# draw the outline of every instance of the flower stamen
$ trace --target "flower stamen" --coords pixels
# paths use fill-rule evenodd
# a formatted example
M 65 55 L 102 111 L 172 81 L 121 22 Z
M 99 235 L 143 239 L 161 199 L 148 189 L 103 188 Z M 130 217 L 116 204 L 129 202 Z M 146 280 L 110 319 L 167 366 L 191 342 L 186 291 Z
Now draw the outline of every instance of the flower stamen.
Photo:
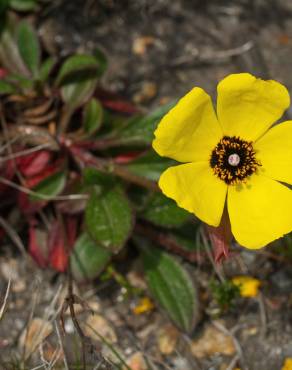
M 229 155 L 228 159 L 228 163 L 232 166 L 238 166 L 238 165 L 240 162 L 240 158 L 238 154 L 236 153 L 232 153 L 234 154 Z
M 252 142 L 248 142 L 234 136 L 232 137 L 224 136 L 215 147 L 211 154 L 210 165 L 213 170 L 215 175 L 229 185 L 234 185 L 240 183 L 245 182 L 247 177 L 253 174 L 261 164 L 256 159 L 255 152 L 252 145 Z

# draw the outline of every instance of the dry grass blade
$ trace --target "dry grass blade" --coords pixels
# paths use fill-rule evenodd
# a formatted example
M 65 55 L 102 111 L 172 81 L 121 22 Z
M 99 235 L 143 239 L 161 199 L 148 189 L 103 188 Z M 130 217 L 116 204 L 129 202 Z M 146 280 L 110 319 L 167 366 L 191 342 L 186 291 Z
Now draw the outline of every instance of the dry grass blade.
M 213 320 L 213 324 L 218 330 L 222 331 L 225 334 L 229 335 L 232 339 L 237 352 L 239 362 L 240 362 L 242 370 L 249 370 L 246 364 L 246 362 L 244 358 L 243 351 L 239 342 L 234 333 L 239 327 L 235 326 L 233 330 L 228 330 L 225 326 L 218 322 L 214 321 Z
M 26 97 L 28 96 L 20 95 L 12 94 L 14 95 L 10 95 L 6 98 L 5 102 L 14 103 L 21 103 L 26 102 L 28 98 Z
M 266 336 L 267 332 L 267 316 L 266 312 L 265 305 L 262 293 L 260 293 L 257 298 L 259 306 L 260 319 L 261 323 L 261 330 L 260 334 L 263 339 Z
M 55 322 L 55 328 L 57 335 L 58 341 L 61 349 L 64 355 L 63 357 L 64 367 L 65 370 L 69 370 L 69 368 L 65 352 L 63 342 L 58 325 L 56 319 Z
M 50 144 L 46 143 L 48 144 L 42 144 L 38 146 L 25 150 L 14 153 L 10 155 L 4 156 L 0 158 L 0 163 L 3 162 L 17 158 L 31 154 L 41 150 L 50 148 Z
M 27 188 L 17 184 L 2 177 L 0 177 L 0 183 L 2 183 L 18 190 L 24 193 L 32 196 L 36 196 L 41 199 L 44 200 L 84 200 L 88 199 L 88 195 L 86 194 L 72 194 L 57 196 L 52 197 L 41 193 L 35 192 Z M 0 222 L 1 224 L 1 219 Z
M 49 325 L 51 326 L 56 319 L 60 313 L 61 307 L 55 307 L 62 290 L 63 285 L 60 285 L 57 290 L 55 295 L 51 303 L 47 308 L 43 319 L 42 320 L 42 325 L 40 325 L 39 330 L 32 336 L 31 341 L 31 347 L 28 351 L 25 345 L 23 347 L 23 360 L 26 362 L 37 349 L 42 342 L 46 335 L 47 330 Z M 27 321 L 25 336 L 27 336 L 29 332 L 28 328 L 33 319 L 34 313 L 34 308 L 36 300 L 36 294 L 35 299 L 28 322 Z M 27 338 L 25 338 L 24 343 L 26 342 Z
M 230 363 L 226 369 L 227 370 L 233 370 L 240 358 L 238 354 L 236 354 L 232 359 Z
M 3 301 L 3 303 L 0 310 L 0 321 L 1 321 L 4 315 L 5 310 L 6 310 L 8 299 L 9 294 L 11 285 L 11 279 L 9 279 L 6 290 L 5 295 Z
M 19 236 L 11 226 L 0 216 L 0 224 L 7 234 L 18 248 L 25 259 L 30 262 L 32 261 L 28 256 L 24 245 L 20 237 Z
M 20 125 L 22 124 L 15 125 L 8 123 L 4 139 L 2 134 L 0 132 L 0 140 L 5 140 L 5 144 L 8 140 L 12 140 L 16 137 L 20 137 L 22 140 L 22 144 L 25 144 L 34 146 L 41 145 L 45 144 L 50 145 L 50 149 L 54 151 L 59 151 L 60 147 L 55 137 L 50 134 L 47 129 L 31 125 Z
M 15 137 L 10 138 L 7 142 L 3 143 L 3 144 L 0 148 L 0 153 L 1 153 L 7 150 L 7 148 L 8 148 L 13 144 L 22 138 L 22 135 L 15 135 Z M 0 135 L 1 145 L 2 143 L 2 139 L 3 139 Z
M 29 118 L 31 118 L 38 117 L 47 113 L 52 104 L 52 99 L 49 99 L 42 104 L 32 108 L 26 109 L 24 113 L 24 117 Z
M 40 125 L 45 124 L 51 121 L 56 117 L 57 113 L 56 111 L 53 111 L 43 116 L 37 117 L 27 117 L 25 121 L 29 124 L 36 125 Z
M 112 352 L 124 367 L 125 369 L 126 370 L 132 370 L 125 361 L 119 353 L 110 342 L 106 339 L 100 334 L 91 326 L 89 324 L 85 323 L 85 325 L 93 331 L 99 338 Z

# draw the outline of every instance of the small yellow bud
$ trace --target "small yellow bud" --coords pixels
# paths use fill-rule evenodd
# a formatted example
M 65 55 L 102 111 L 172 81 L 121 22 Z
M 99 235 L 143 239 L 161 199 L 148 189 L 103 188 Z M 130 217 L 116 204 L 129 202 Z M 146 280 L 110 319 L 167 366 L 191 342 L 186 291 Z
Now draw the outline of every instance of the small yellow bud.
M 239 287 L 240 291 L 240 295 L 243 297 L 255 297 L 258 295 L 258 291 L 261 284 L 259 280 L 249 276 L 239 276 L 232 278 L 233 285 L 234 284 Z
M 137 315 L 141 314 L 146 313 L 154 309 L 154 305 L 151 300 L 147 297 L 144 297 L 140 299 L 138 303 L 133 309 L 133 312 L 136 316 Z

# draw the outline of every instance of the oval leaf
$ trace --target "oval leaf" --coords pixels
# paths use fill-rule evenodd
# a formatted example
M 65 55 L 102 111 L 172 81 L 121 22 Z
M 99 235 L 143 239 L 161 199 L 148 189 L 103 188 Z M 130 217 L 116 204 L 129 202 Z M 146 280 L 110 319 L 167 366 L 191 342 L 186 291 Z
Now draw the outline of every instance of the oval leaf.
M 43 62 L 40 68 L 39 77 L 39 79 L 43 82 L 45 82 L 48 78 L 50 74 L 56 63 L 56 59 L 52 57 L 49 57 Z
M 123 247 L 127 240 L 131 231 L 133 222 L 132 221 L 132 212 L 128 200 L 120 188 L 116 187 L 100 193 L 94 190 L 87 204 L 85 215 L 85 220 L 88 231 L 95 241 L 101 246 L 109 249 L 114 252 L 118 251 Z
M 35 77 L 38 73 L 39 66 L 40 60 L 40 47 L 38 37 L 35 30 L 30 26 L 31 25 L 24 21 L 19 24 L 17 31 L 17 39 L 19 51 L 22 58 L 24 62 L 29 69 Z
M 32 81 L 31 77 L 26 77 L 19 74 L 10 74 L 9 78 L 12 80 L 15 85 L 16 86 L 21 90 L 29 90 L 33 88 L 34 84 L 33 79 Z
M 70 261 L 72 272 L 74 278 L 79 281 L 83 281 L 93 279 L 99 275 L 108 263 L 111 257 L 110 251 L 106 249 L 99 246 L 87 233 L 83 233 L 77 240 L 75 244 L 72 252 L 70 257 Z
M 171 237 L 182 249 L 193 252 L 197 252 L 199 256 L 199 254 L 205 254 L 205 249 L 206 249 L 196 236 L 198 233 L 200 224 L 194 224 L 194 223 L 191 218 L 190 221 L 182 226 L 178 229 L 174 230 L 172 230 Z
M 161 173 L 169 167 L 175 165 L 175 161 L 170 159 L 158 156 L 152 149 L 150 151 L 127 164 L 127 168 L 133 173 L 146 178 L 153 181 L 158 181 L 159 177 L 160 177 Z
M 88 101 L 93 94 L 96 87 L 97 81 L 98 80 L 93 79 L 91 80 L 81 82 L 73 83 L 72 83 L 62 87 L 61 91 L 62 97 L 64 101 L 67 105 L 70 110 L 74 110 L 81 106 L 87 101 Z
M 12 94 L 17 92 L 18 91 L 16 87 L 12 84 L 4 80 L 0 80 L 0 94 Z
M 98 63 L 95 57 L 91 55 L 80 54 L 74 55 L 68 58 L 63 64 L 57 77 L 56 84 L 62 86 L 66 84 L 70 84 L 78 79 L 80 80 L 83 76 L 86 80 L 87 74 L 91 74 L 97 75 L 98 71 Z
M 108 64 L 107 58 L 104 52 L 100 49 L 95 49 L 93 55 L 94 53 L 94 57 L 95 57 L 99 64 L 99 74 L 100 76 L 104 74 L 107 68 Z
M 86 105 L 84 111 L 84 118 L 83 127 L 85 132 L 90 135 L 94 133 L 100 128 L 103 118 L 103 109 L 101 104 L 98 100 L 93 98 Z
M 70 110 L 74 110 L 81 106 L 90 99 L 93 94 L 96 87 L 99 75 L 98 72 L 98 63 L 95 57 L 90 55 L 74 55 L 66 60 L 62 66 L 58 77 L 56 83 L 62 86 L 61 91 L 62 98 Z
M 130 119 L 125 126 L 121 127 L 119 131 L 119 141 L 123 144 L 141 144 L 146 145 L 151 143 L 154 138 L 153 132 L 154 132 L 157 125 L 164 115 L 174 106 L 175 102 L 171 103 L 163 106 L 150 113 L 149 115 L 141 117 L 142 116 L 135 117 Z
M 97 190 L 101 191 L 103 187 L 104 188 L 107 188 L 112 187 L 115 183 L 116 180 L 114 176 L 110 174 L 106 174 L 92 167 L 86 167 L 83 171 L 83 181 L 85 186 L 95 186 L 95 190 L 97 194 Z
M 6 11 L 9 5 L 9 0 L 1 0 L 0 3 L 0 16 L 3 16 L 1 15 L 5 14 Z
M 48 200 L 54 197 L 62 192 L 65 186 L 66 182 L 66 175 L 65 171 L 61 171 L 63 172 L 57 172 L 41 181 L 33 190 L 36 194 L 30 196 L 31 201 L 32 200 Z
M 22 76 L 27 78 L 31 77 L 31 74 L 24 62 L 22 57 L 21 57 L 19 49 L 13 35 L 11 33 L 6 27 L 1 34 L 0 43 L 0 57 L 2 66 L 6 68 L 10 73 L 14 74 L 18 74 Z
M 198 313 L 198 301 L 197 292 L 193 282 L 188 273 L 172 256 L 160 250 L 147 245 L 146 248 L 142 248 L 142 254 L 146 278 L 150 291 L 159 304 L 164 308 L 174 323 L 186 332 L 192 331 L 196 322 Z
M 190 217 L 190 213 L 183 209 L 177 206 L 175 202 L 171 199 L 166 197 L 160 193 L 155 193 L 151 196 L 150 200 L 142 213 L 142 217 L 155 224 L 159 226 L 168 227 L 179 227 L 188 221 Z
M 37 0 L 10 0 L 10 5 L 14 10 L 19 11 L 31 11 L 36 9 L 37 7 Z

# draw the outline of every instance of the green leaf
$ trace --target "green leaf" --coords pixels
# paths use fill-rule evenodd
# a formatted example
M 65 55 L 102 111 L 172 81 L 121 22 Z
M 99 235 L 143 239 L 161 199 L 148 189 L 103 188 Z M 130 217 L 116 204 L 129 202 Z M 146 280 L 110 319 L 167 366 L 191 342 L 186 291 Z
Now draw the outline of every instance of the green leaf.
M 17 88 L 12 84 L 4 80 L 0 80 L 0 94 L 12 94 L 17 92 Z
M 6 24 L 7 19 L 6 14 L 7 13 L 4 13 L 0 14 L 0 36 L 1 34 L 5 29 L 7 25 Z
M 0 0 L 0 16 L 4 15 L 9 5 L 9 0 Z
M 190 213 L 183 209 L 177 206 L 175 202 L 171 199 L 166 197 L 160 193 L 154 193 L 151 197 L 146 206 L 144 210 L 141 214 L 142 217 L 155 224 L 159 226 L 166 227 L 180 227 L 190 219 Z
M 120 188 L 114 187 L 100 194 L 94 190 L 93 191 L 87 205 L 85 215 L 85 220 L 88 232 L 99 245 L 109 249 L 113 252 L 118 252 L 125 244 L 131 232 L 133 223 L 133 215 L 128 200 Z
M 171 319 L 182 329 L 187 332 L 191 332 L 197 320 L 198 312 L 198 300 L 197 291 L 194 284 L 187 271 L 173 257 L 166 253 L 149 245 L 144 246 L 142 249 L 142 254 L 146 278 L 150 292 L 157 301 L 166 311 Z
M 19 11 L 32 11 L 36 9 L 37 7 L 37 1 L 35 0 L 10 0 L 10 5 L 14 10 Z
M 32 72 L 33 76 L 37 76 L 39 68 L 40 58 L 40 47 L 38 37 L 35 30 L 25 20 L 19 24 L 17 31 L 17 41 L 20 54 L 23 60 L 28 68 Z
M 87 134 L 91 135 L 97 131 L 100 127 L 102 123 L 103 117 L 103 109 L 101 104 L 97 99 L 93 98 L 86 104 L 86 105 L 84 109 L 84 115 L 83 126 L 84 130 Z
M 14 82 L 17 87 L 22 90 L 29 90 L 33 89 L 34 85 L 34 83 L 32 79 L 19 74 L 10 74 L 9 77 L 10 80 Z
M 59 74 L 56 83 L 61 86 L 61 94 L 63 99 L 67 105 L 69 110 L 73 111 L 89 100 L 93 94 L 96 87 L 99 75 L 98 70 L 99 66 L 95 57 L 90 55 L 74 55 L 66 60 L 62 66 Z
M 16 43 L 14 37 L 8 29 L 9 28 L 5 28 L 1 34 L 0 43 L 0 55 L 1 65 L 5 67 L 8 71 L 15 74 L 19 74 L 25 77 L 31 77 L 31 74 L 24 62 L 20 54 L 20 52 Z
M 39 75 L 39 79 L 43 82 L 47 81 L 48 78 L 50 74 L 56 63 L 56 59 L 52 57 L 49 57 L 43 62 L 40 68 Z
M 92 77 L 93 76 L 97 77 L 98 71 L 98 63 L 95 57 L 91 55 L 81 54 L 77 54 L 79 55 L 74 55 L 66 59 L 61 68 L 57 77 L 56 84 L 62 86 L 77 81 L 88 78 L 88 75 Z
M 78 83 L 73 83 L 69 85 L 63 86 L 61 90 L 62 97 L 64 101 L 68 105 L 68 109 L 73 110 L 77 109 L 90 99 L 93 94 L 96 87 L 97 80 L 91 80 L 87 81 Z
M 82 233 L 77 240 L 75 244 L 72 252 L 70 256 L 70 261 L 73 277 L 78 281 L 83 281 L 93 279 L 99 275 L 108 263 L 111 258 L 111 254 L 109 250 L 101 247 L 86 233 Z
M 116 181 L 115 177 L 110 174 L 106 174 L 92 167 L 88 167 L 83 170 L 83 181 L 86 186 L 95 186 L 96 191 L 98 186 L 100 189 L 100 192 L 105 186 L 105 188 L 109 188 L 115 185 Z
M 93 55 L 94 53 L 94 56 L 98 62 L 99 66 L 99 76 L 103 75 L 106 70 L 108 66 L 108 61 L 106 56 L 104 52 L 100 49 L 95 49 Z
M 39 183 L 33 190 L 34 192 L 39 193 L 30 196 L 31 201 L 32 200 L 47 200 L 52 198 L 56 196 L 62 192 L 65 186 L 66 182 L 66 173 L 67 172 L 63 171 L 62 172 L 58 172 L 50 176 L 49 176 Z
M 193 238 L 189 238 L 183 235 L 172 233 L 171 236 L 175 243 L 179 245 L 183 250 L 192 251 L 204 251 L 204 249 L 202 245 L 198 245 L 194 237 Z
M 153 133 L 162 117 L 174 106 L 175 102 L 173 102 L 157 109 L 148 115 L 141 117 L 142 116 L 135 117 L 129 120 L 126 125 L 122 127 L 118 132 L 118 136 L 121 144 L 138 144 L 147 145 L 151 143 L 154 137 Z
M 179 228 L 180 229 L 172 230 L 171 235 L 171 236 L 174 240 L 181 248 L 189 251 L 193 251 L 202 252 L 205 254 L 205 248 L 203 244 L 198 240 L 197 236 L 199 232 L 199 228 L 200 224 L 198 223 L 196 224 L 192 222 L 188 222 Z
M 157 182 L 161 174 L 161 173 L 169 167 L 175 165 L 176 163 L 175 161 L 170 159 L 161 157 L 156 154 L 152 149 L 145 154 L 126 165 L 126 166 L 131 172 L 135 174 L 146 178 Z

